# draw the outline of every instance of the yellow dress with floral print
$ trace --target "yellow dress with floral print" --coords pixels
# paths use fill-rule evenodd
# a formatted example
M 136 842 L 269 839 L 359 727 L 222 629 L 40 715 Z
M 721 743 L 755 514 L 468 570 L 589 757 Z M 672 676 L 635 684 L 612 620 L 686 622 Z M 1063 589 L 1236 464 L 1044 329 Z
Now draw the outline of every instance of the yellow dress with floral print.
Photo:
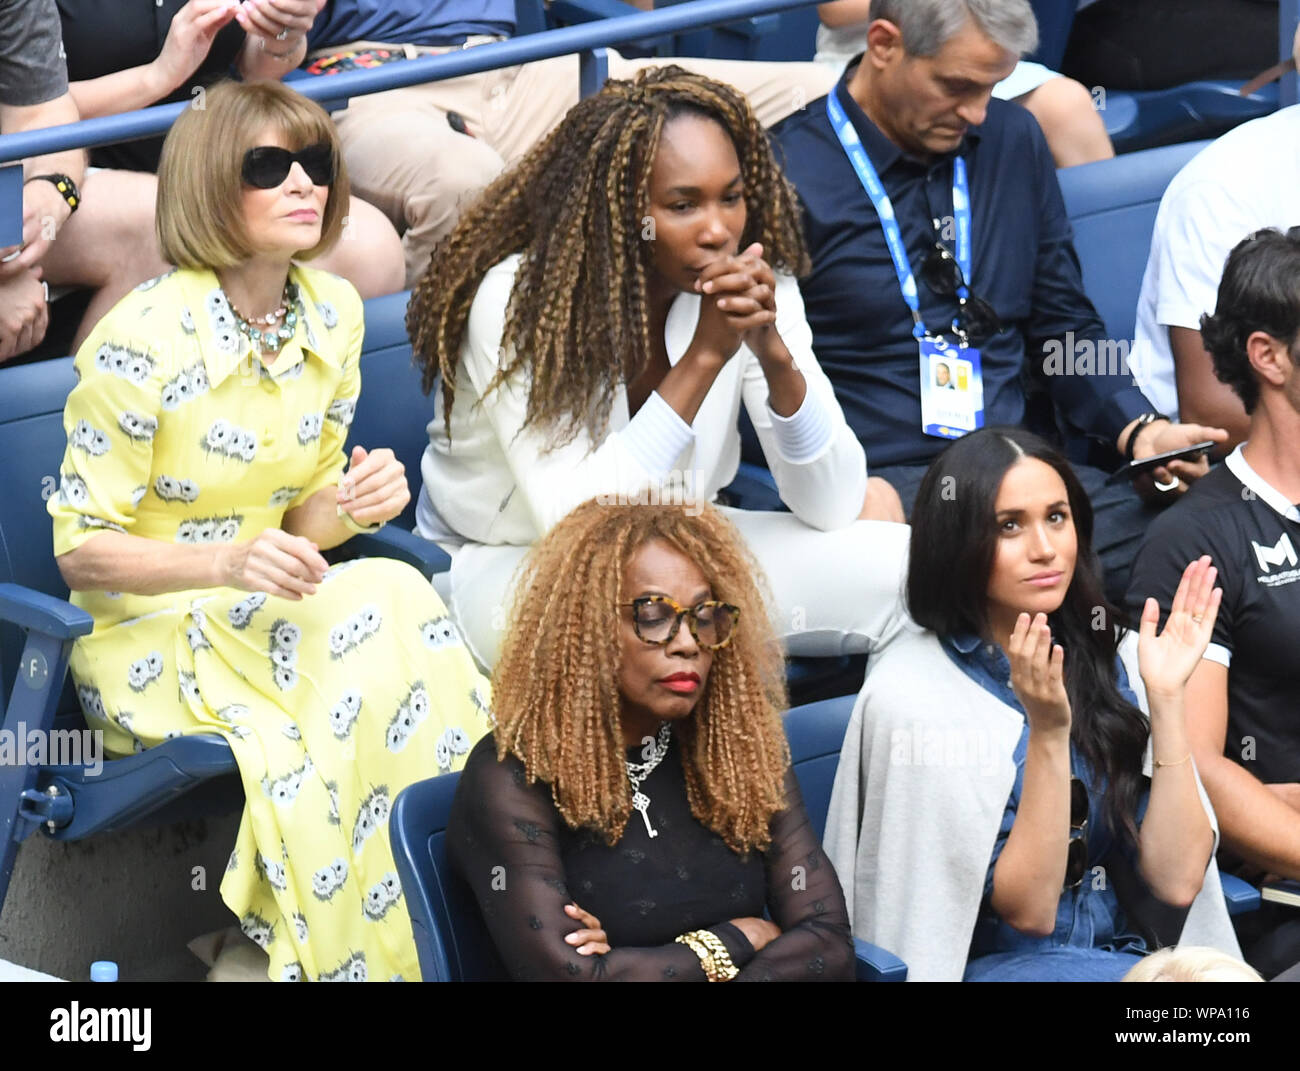
M 334 566 L 314 595 L 297 601 L 224 587 L 149 596 L 107 591 L 77 591 L 72 599 L 94 616 L 94 631 L 74 646 L 70 665 L 85 714 L 115 752 L 138 751 L 184 733 L 220 733 L 232 747 L 246 794 L 245 813 L 220 891 L 246 933 L 269 953 L 271 979 L 374 980 L 420 977 L 408 914 L 389 845 L 387 823 L 391 801 L 407 783 L 461 767 L 472 744 L 488 730 L 488 690 L 438 596 L 417 572 L 398 562 L 370 559 Z M 170 544 L 249 541 L 317 492 L 336 485 L 345 467 L 343 448 L 360 388 L 362 302 L 350 284 L 328 273 L 294 266 L 290 278 L 298 286 L 296 332 L 269 368 L 254 356 L 212 271 L 175 270 L 129 293 L 97 326 L 75 358 L 78 381 L 65 406 L 66 447 L 58 494 L 50 500 L 56 554 L 64 554 L 108 529 Z

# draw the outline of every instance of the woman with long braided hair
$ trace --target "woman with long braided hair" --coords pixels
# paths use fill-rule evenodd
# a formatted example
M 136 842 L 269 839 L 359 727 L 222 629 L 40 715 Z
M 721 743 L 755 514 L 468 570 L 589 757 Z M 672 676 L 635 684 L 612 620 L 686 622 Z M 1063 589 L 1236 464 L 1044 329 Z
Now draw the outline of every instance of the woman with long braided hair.
M 428 391 L 439 382 L 418 514 L 420 532 L 452 550 L 451 597 L 473 648 L 485 665 L 494 662 L 504 596 L 524 550 L 581 501 L 706 503 L 735 478 L 739 461 L 738 413 L 743 402 L 789 513 L 728 513 L 773 581 L 783 637 L 798 654 L 865 649 L 881 606 L 896 597 L 907 538 L 900 507 L 888 484 L 867 478 L 864 456 L 816 359 L 795 276 L 808 269 L 793 195 L 745 98 L 733 88 L 672 66 L 613 82 L 572 109 L 550 136 L 489 188 L 435 253 L 410 303 L 407 324 Z
M 605 506 L 593 500 L 578 507 L 533 548 L 519 586 L 494 684 L 495 731 L 470 753 L 446 829 L 450 859 L 472 888 L 506 970 L 517 980 L 852 980 L 853 951 L 843 894 L 803 807 L 781 724 L 784 690 L 781 655 L 760 595 L 756 568 L 734 528 L 710 506 L 699 514 L 673 506 Z

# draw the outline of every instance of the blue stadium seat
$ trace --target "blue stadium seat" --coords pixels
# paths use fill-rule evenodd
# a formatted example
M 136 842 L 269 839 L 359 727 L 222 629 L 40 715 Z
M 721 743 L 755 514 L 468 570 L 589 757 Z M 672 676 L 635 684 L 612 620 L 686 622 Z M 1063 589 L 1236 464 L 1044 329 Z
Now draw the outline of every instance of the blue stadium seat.
M 1135 92 L 1111 90 L 1097 100 L 1108 133 L 1118 153 L 1127 153 L 1184 141 L 1216 137 L 1242 122 L 1271 113 L 1279 106 L 1279 87 L 1273 84 L 1246 98 L 1239 95 L 1242 83 L 1218 80 L 1200 80 L 1161 90 Z M 1077 9 L 1077 0 L 1031 0 L 1039 25 L 1039 45 L 1032 58 L 1054 70 L 1060 70 Z M 1296 23 L 1295 0 L 1279 4 L 1279 54 L 1288 55 Z
M 1082 265 L 1085 289 L 1105 322 L 1108 337 L 1117 340 L 1133 338 L 1138 296 L 1148 257 L 1157 209 L 1166 188 L 1178 171 L 1209 142 L 1200 141 L 1144 151 L 1057 171 L 1068 214 L 1075 231 L 1075 246 Z
M 1260 890 L 1237 876 L 1220 871 L 1220 879 L 1226 902 L 1229 915 L 1234 916 L 1250 912 L 1260 908 L 1262 901 Z
M 401 883 L 406 896 L 424 981 L 500 981 L 506 976 L 469 887 L 452 871 L 446 851 L 446 825 L 460 774 L 450 774 L 411 785 L 399 794 L 390 814 L 389 833 Z M 839 753 L 854 701 L 853 696 L 791 709 L 784 718 L 793 761 L 809 815 L 818 836 L 822 835 Z M 907 968 L 900 959 L 864 941 L 856 940 L 858 981 L 905 981 Z
M 0 725 L 14 734 L 85 726 L 65 670 L 73 641 L 93 627 L 89 615 L 66 601 L 68 592 L 54 560 L 51 522 L 44 503 L 56 491 L 65 442 L 62 420 L 65 398 L 75 383 L 71 357 L 0 370 L 0 454 L 5 460 L 5 494 L 0 501 Z M 97 775 L 89 777 L 85 766 L 0 765 L 0 906 L 5 898 L 18 844 L 38 828 L 55 839 L 74 840 L 136 824 L 202 785 L 216 803 L 240 799 L 233 757 L 221 736 L 195 735 L 169 741 L 139 754 L 107 762 Z M 402 322 L 407 294 L 366 303 L 367 336 L 362 358 L 363 392 L 353 436 L 368 445 L 392 445 L 418 487 L 419 460 L 425 446 L 423 427 L 432 408 L 420 392 Z M 393 524 L 373 535 L 353 537 L 342 550 L 345 557 L 363 554 L 398 558 L 428 575 L 446 568 L 448 559 L 440 549 Z

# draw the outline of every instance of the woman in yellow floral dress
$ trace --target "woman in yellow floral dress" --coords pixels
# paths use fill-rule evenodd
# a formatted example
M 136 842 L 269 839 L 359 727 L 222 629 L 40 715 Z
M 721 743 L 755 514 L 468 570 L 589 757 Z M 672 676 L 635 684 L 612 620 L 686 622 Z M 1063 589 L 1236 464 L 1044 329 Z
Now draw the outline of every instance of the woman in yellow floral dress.
M 472 744 L 487 731 L 488 691 L 436 594 L 406 565 L 373 558 L 330 568 L 320 552 L 399 514 L 410 499 L 403 468 L 388 449 L 342 451 L 360 388 L 362 305 L 352 286 L 335 276 L 296 265 L 338 239 L 349 190 L 332 124 L 321 108 L 275 83 L 229 84 L 208 92 L 204 109 L 186 109 L 168 137 L 159 174 L 158 234 L 165 257 L 178 268 L 130 293 L 97 326 L 75 359 L 79 381 L 64 410 L 68 441 L 58 493 L 50 502 L 57 559 L 77 603 L 94 615 L 95 629 L 75 646 L 70 665 L 87 718 L 105 731 L 108 748 L 129 753 L 185 733 L 220 733 L 231 743 L 247 796 L 244 816 L 220 891 L 244 931 L 268 952 L 272 979 L 353 980 L 419 977 L 408 915 L 385 828 L 391 801 L 407 783 L 461 766 Z

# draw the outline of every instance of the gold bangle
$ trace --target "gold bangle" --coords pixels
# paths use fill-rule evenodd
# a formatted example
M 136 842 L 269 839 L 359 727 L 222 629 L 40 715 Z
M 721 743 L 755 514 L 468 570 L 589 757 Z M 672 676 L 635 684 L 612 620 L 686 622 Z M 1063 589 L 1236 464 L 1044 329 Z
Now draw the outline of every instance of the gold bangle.
M 709 950 L 697 937 L 698 931 L 680 935 L 675 939 L 675 943 L 681 943 L 690 948 L 698 958 L 708 981 L 713 982 L 718 981 L 718 969 Z
M 692 935 L 702 942 L 711 954 L 720 976 L 719 980 L 728 981 L 734 979 L 739 972 L 735 966 L 724 943 L 716 934 L 709 930 L 698 930 Z
M 1181 759 L 1174 762 L 1161 762 L 1153 757 L 1153 768 L 1169 767 L 1181 765 L 1189 761 L 1192 756 L 1190 752 Z

